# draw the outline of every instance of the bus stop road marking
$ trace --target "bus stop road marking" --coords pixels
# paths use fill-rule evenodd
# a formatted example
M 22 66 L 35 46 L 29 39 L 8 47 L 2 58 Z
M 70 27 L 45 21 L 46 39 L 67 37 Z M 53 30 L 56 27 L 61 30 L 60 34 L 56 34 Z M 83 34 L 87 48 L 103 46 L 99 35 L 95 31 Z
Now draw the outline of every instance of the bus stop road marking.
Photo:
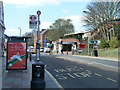
M 97 73 L 94 74 L 100 77 L 103 76 Z
M 110 78 L 106 78 L 109 80 L 114 81 L 112 82 L 117 82 L 117 81 Z

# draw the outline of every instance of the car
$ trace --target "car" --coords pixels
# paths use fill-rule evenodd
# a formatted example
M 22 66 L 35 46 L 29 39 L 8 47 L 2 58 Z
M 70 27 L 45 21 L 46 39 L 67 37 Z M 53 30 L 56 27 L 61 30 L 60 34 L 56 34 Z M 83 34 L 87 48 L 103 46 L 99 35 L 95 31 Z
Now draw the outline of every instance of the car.
M 84 51 L 81 49 L 77 49 L 78 54 L 79 53 L 82 53 Z
M 46 53 L 50 53 L 50 48 L 44 48 L 44 52 Z
M 40 52 L 43 52 L 44 50 L 44 48 L 40 47 Z
M 30 46 L 29 51 L 29 53 L 34 53 L 34 49 L 36 49 L 32 46 Z

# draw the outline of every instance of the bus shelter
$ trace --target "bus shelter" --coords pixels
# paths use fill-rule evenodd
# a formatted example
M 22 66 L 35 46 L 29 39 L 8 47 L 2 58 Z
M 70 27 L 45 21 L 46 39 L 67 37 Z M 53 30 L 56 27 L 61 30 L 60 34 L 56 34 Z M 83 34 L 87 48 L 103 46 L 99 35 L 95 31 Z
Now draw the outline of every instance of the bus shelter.
M 17 37 L 11 36 L 13 37 L 8 37 L 7 46 L 7 53 L 6 66 L 6 70 L 26 70 L 27 68 L 27 55 L 28 57 L 27 52 L 27 39 L 31 37 Z

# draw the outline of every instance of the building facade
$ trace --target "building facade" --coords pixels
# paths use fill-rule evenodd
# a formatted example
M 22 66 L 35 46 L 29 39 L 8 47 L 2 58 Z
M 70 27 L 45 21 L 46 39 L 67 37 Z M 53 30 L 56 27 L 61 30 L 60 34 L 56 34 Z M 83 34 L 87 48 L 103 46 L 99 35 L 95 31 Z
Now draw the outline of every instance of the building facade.
M 5 41 L 4 33 L 5 31 L 4 18 L 4 12 L 3 3 L 4 2 L 0 1 L 0 56 L 2 56 L 4 51 Z
M 40 31 L 40 41 L 39 41 L 41 45 L 40 47 L 47 47 L 47 42 L 48 36 L 47 38 L 48 34 L 48 30 L 46 29 L 42 29 L 42 31 Z M 37 36 L 37 32 L 35 32 L 34 37 L 34 46 L 36 49 L 36 44 L 38 37 Z
M 66 51 L 70 51 L 74 50 L 75 51 L 78 47 L 79 49 L 79 44 L 80 44 L 79 40 L 74 38 L 70 38 L 72 39 L 60 39 L 56 41 L 53 42 L 54 46 L 54 52 L 59 52 L 60 54 L 61 50 Z M 61 43 L 62 40 L 62 45 Z

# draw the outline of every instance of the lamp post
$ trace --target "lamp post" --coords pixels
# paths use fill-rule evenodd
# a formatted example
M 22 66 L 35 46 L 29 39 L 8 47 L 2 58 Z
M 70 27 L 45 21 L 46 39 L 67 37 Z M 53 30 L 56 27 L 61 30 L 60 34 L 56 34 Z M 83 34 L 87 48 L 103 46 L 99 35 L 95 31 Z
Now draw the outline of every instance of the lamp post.
M 20 38 L 21 36 L 21 28 L 19 26 L 18 28 L 20 31 Z

